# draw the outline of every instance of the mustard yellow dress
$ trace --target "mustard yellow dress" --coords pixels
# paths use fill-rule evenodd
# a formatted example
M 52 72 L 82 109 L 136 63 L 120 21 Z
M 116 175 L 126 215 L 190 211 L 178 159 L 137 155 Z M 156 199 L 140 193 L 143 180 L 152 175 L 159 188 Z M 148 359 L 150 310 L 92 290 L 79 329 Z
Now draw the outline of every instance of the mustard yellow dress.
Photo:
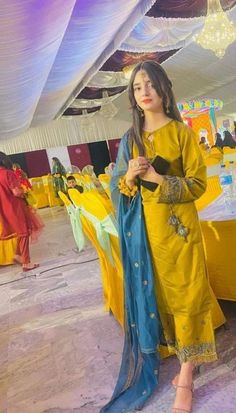
M 144 132 L 143 139 L 147 157 L 152 159 L 158 154 L 170 162 L 170 167 L 163 183 L 153 192 L 141 186 L 141 191 L 147 234 L 149 242 L 155 276 L 157 300 L 165 336 L 169 349 L 176 352 L 180 362 L 191 361 L 197 363 L 212 361 L 217 359 L 211 313 L 212 300 L 207 277 L 201 231 L 197 213 L 194 202 L 204 193 L 206 186 L 206 168 L 194 132 L 183 123 L 172 120 L 166 125 L 152 133 Z M 181 225 L 188 233 L 186 237 L 177 233 L 177 226 L 171 225 L 170 218 L 173 214 L 177 217 Z M 133 157 L 138 157 L 138 149 L 133 144 Z

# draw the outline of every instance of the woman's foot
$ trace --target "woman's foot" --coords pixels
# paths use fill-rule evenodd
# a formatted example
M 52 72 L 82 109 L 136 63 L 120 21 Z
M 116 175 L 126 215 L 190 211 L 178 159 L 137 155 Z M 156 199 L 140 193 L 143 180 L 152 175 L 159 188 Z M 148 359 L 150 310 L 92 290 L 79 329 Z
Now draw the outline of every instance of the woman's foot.
M 174 406 L 171 413 L 191 413 L 192 409 L 192 402 L 193 388 L 193 384 L 189 385 L 176 385 L 176 396 L 174 404 Z
M 22 259 L 20 255 L 15 255 L 13 259 L 15 263 L 23 265 L 22 264 Z
M 22 266 L 23 272 L 29 271 L 39 267 L 39 264 L 35 264 L 30 263 L 26 264 L 23 264 Z
M 172 381 L 172 385 L 175 387 L 178 385 L 179 375 L 178 373 L 173 379 Z

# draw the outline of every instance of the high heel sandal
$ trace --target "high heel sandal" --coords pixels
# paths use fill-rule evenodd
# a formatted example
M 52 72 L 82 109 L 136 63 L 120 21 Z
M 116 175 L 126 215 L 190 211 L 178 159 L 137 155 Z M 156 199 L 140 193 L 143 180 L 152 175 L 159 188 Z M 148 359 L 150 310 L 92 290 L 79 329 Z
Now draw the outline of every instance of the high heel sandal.
M 198 365 L 194 367 L 193 372 L 193 379 L 200 375 L 200 371 L 201 365 Z M 179 375 L 179 374 L 177 374 L 174 378 L 171 383 L 172 383 L 172 384 L 175 389 L 178 383 Z M 177 383 L 174 382 L 177 381 Z
M 192 407 L 188 410 L 183 408 L 177 407 L 173 407 L 172 409 L 172 413 L 178 412 L 183 413 L 191 413 L 192 409 Z M 187 386 L 179 385 L 175 385 L 175 387 L 176 389 L 181 388 L 191 391 L 192 395 L 194 391 L 194 386 L 193 382 L 190 386 L 186 385 Z

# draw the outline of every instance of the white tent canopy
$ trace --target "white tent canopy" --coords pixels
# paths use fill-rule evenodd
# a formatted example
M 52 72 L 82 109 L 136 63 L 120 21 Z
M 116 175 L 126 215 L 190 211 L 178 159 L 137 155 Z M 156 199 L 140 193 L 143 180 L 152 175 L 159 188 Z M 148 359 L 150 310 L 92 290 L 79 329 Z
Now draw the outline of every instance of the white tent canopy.
M 188 19 L 154 19 L 144 16 L 155 1 L 151 0 L 66 0 L 21 0 L 12 0 L 9 4 L 1 1 L 0 28 L 0 51 L 1 55 L 0 72 L 0 149 L 9 153 L 14 153 L 51 147 L 121 137 L 131 124 L 127 92 L 122 93 L 112 100 L 118 110 L 117 115 L 111 120 L 104 118 L 97 112 L 86 117 L 80 116 L 56 120 L 84 87 L 88 84 L 92 87 L 110 87 L 127 85 L 127 80 L 122 72 L 100 72 L 99 68 L 117 48 L 135 47 L 135 38 L 140 40 L 140 47 L 145 48 L 145 38 L 153 38 L 152 48 L 170 50 L 170 43 L 174 49 L 182 42 L 183 48 L 163 63 L 173 83 L 175 93 L 178 101 L 197 98 L 218 98 L 224 101 L 224 105 L 220 115 L 235 120 L 236 114 L 235 79 L 236 75 L 236 42 L 229 46 L 223 59 L 218 59 L 213 52 L 203 49 L 191 40 L 188 30 L 192 30 L 192 34 L 202 28 L 203 18 L 191 19 L 191 26 Z M 236 24 L 236 6 L 228 13 L 231 20 Z M 148 18 L 153 25 L 147 25 Z M 154 31 L 159 24 L 159 31 Z M 148 41 L 147 50 L 150 45 Z
M 0 26 L 0 53 L 1 57 L 0 76 L 0 135 L 1 139 L 17 136 L 31 126 L 37 126 L 51 121 L 62 113 L 67 105 L 86 84 L 108 58 L 118 47 L 127 36 L 132 28 L 145 14 L 153 4 L 155 0 L 20 0 L 12 0 L 9 2 L 1 1 Z

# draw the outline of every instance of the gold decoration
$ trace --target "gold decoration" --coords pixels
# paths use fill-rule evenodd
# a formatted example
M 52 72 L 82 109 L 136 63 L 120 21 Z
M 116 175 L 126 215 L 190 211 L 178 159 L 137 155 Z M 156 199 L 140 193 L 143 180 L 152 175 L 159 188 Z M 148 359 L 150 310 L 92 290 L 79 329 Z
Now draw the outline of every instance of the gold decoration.
M 201 46 L 206 49 L 210 49 L 215 53 L 217 57 L 221 58 L 223 57 L 228 46 L 236 40 L 236 28 L 232 22 L 228 18 L 226 14 L 223 10 L 221 6 L 220 0 L 208 0 L 208 8 L 204 26 L 203 30 L 198 35 L 194 36 L 194 40 Z

